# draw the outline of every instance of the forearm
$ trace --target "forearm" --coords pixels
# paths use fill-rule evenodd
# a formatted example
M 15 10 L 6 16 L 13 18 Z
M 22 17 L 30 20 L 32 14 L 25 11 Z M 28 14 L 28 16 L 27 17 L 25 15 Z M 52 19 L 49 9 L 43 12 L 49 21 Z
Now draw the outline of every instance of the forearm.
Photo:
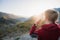
M 35 33 L 36 29 L 36 25 L 34 24 L 30 30 L 30 36 L 33 38 L 37 38 L 37 34 Z
M 36 29 L 36 25 L 34 24 L 30 30 L 30 35 L 33 34 Z

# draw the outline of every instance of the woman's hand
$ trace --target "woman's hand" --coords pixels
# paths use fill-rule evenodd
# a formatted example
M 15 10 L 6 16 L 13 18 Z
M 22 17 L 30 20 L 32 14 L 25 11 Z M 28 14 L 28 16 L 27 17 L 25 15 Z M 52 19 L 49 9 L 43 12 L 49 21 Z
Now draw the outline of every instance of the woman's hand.
M 37 30 L 40 26 L 40 21 L 42 20 L 37 20 L 39 21 L 35 21 L 34 26 L 35 24 L 35 26 Z
M 40 20 L 36 21 L 35 22 L 36 25 L 40 23 Z

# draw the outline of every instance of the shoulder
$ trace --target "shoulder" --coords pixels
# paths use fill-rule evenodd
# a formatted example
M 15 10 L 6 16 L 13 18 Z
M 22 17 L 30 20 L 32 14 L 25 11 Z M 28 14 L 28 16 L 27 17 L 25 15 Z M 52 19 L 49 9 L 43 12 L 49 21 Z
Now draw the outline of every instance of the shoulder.
M 59 29 L 60 28 L 60 24 L 58 24 Z

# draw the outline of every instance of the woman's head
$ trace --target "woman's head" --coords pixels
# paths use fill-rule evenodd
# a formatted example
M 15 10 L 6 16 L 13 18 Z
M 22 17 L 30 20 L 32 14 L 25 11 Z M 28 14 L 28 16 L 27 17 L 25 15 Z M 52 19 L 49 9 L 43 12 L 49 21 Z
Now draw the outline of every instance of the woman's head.
M 54 10 L 49 9 L 45 11 L 45 17 L 48 21 L 55 22 L 57 20 L 58 16 L 58 12 Z

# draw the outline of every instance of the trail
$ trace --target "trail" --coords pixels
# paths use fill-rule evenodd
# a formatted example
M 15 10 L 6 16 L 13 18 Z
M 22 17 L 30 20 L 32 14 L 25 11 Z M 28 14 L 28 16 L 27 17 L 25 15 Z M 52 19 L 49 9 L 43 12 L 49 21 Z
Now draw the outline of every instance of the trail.
M 4 37 L 3 40 L 37 40 L 37 38 L 33 38 L 27 33 L 20 36 L 14 37 L 9 38 L 8 36 Z

